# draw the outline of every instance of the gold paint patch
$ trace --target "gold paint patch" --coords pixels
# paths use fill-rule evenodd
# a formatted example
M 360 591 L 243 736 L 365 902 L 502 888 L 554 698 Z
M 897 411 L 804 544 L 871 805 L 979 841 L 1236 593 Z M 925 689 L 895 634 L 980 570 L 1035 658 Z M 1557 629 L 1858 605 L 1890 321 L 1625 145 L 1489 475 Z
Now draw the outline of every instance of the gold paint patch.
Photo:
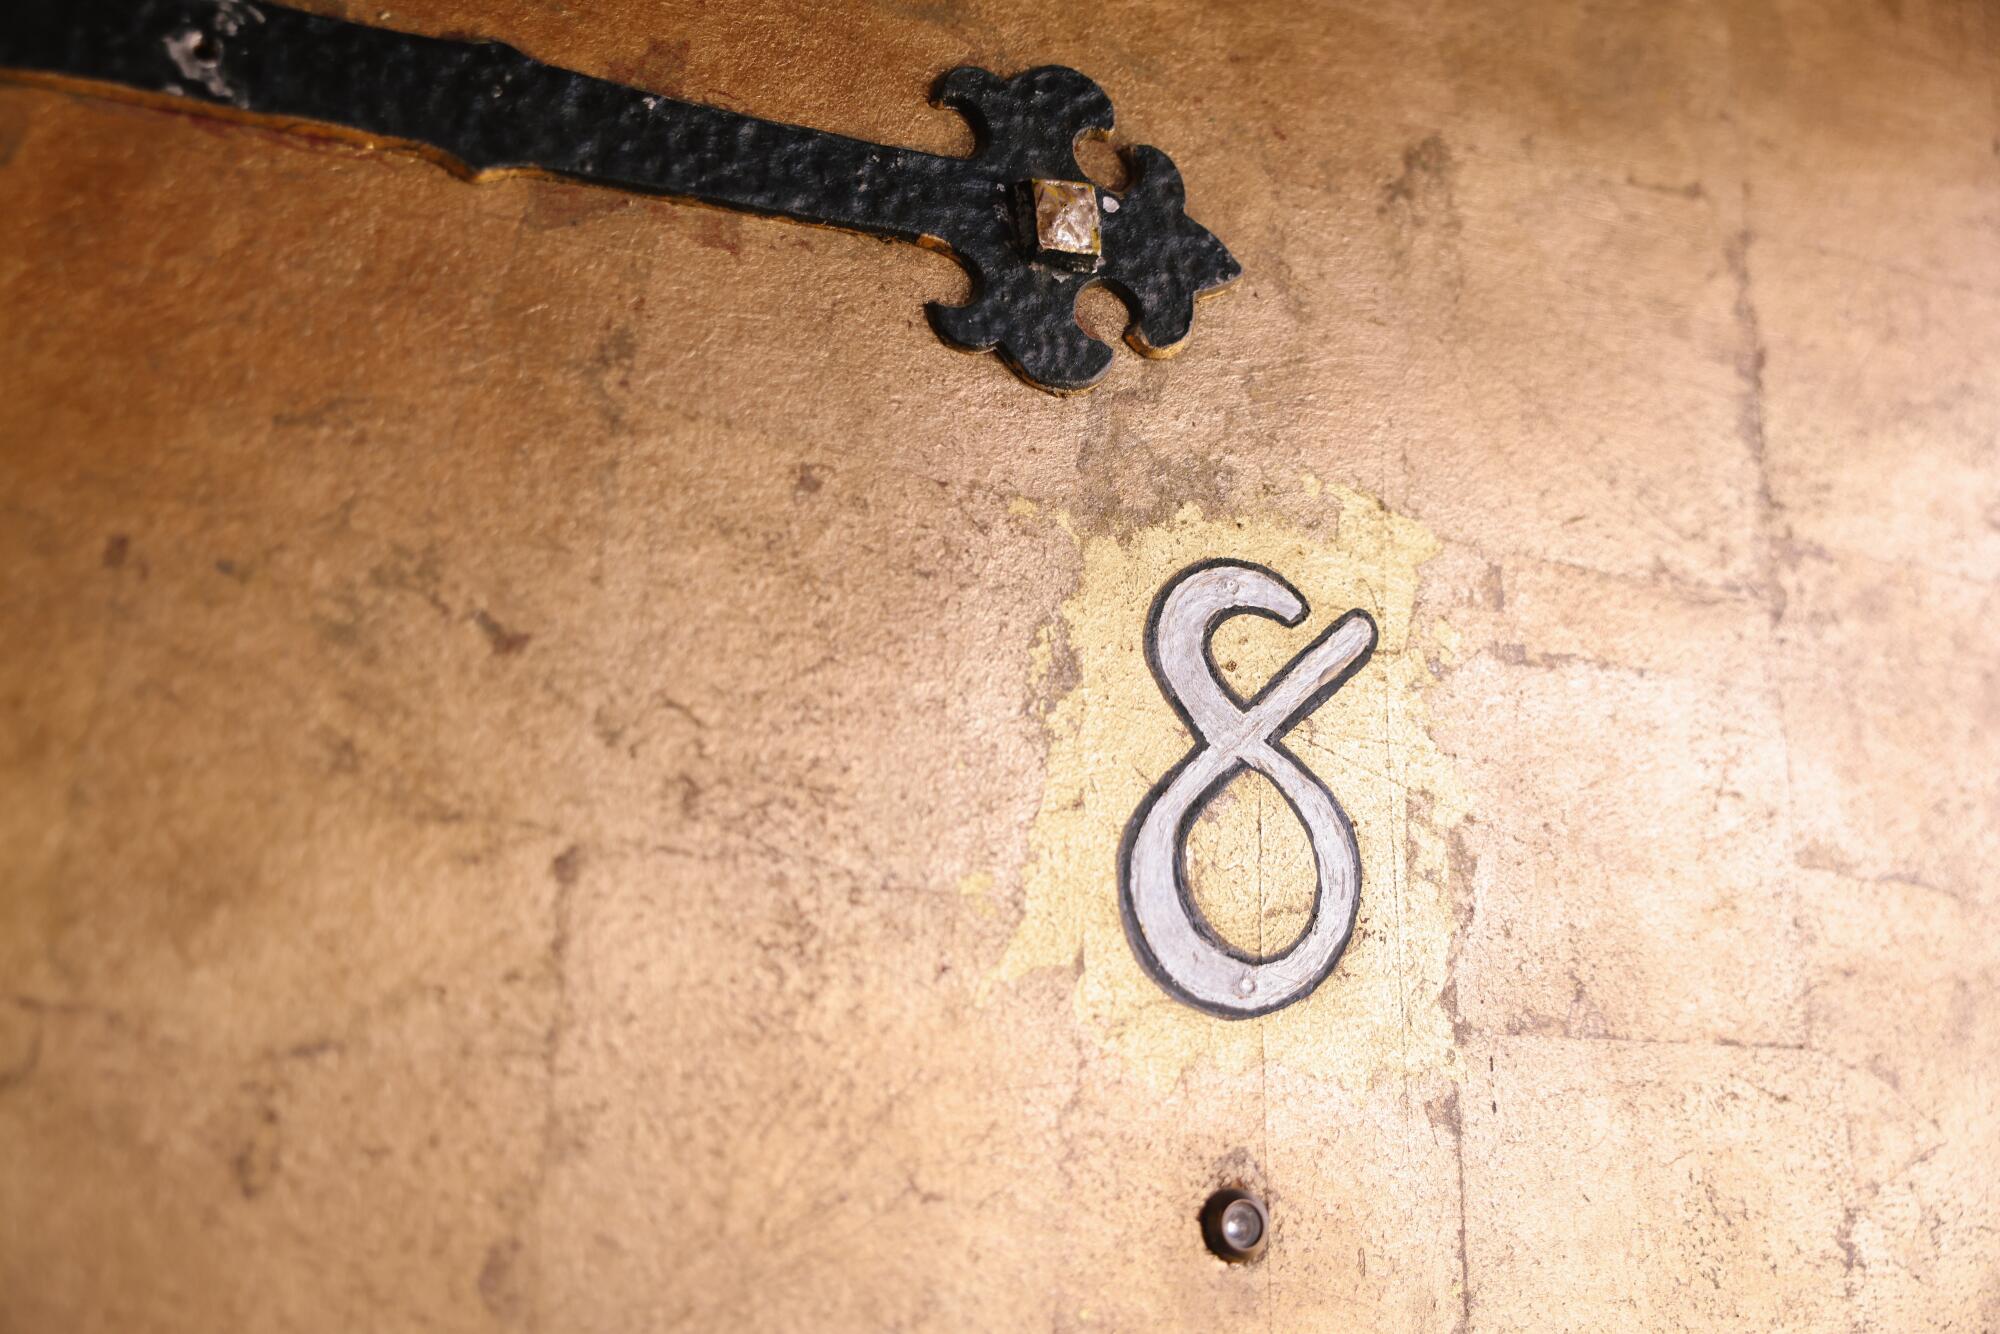
M 1164 1086 L 1198 1059 L 1241 1070 L 1260 1060 L 1306 1064 L 1353 1087 L 1449 1062 L 1453 1032 L 1442 1001 L 1452 926 L 1447 837 L 1466 809 L 1451 767 L 1426 730 L 1424 693 L 1434 680 L 1424 660 L 1452 642 L 1446 627 L 1412 625 L 1419 567 L 1441 549 L 1427 529 L 1358 493 L 1329 484 L 1323 498 L 1339 508 L 1331 537 L 1260 519 L 1212 520 L 1190 505 L 1162 524 L 1123 536 L 1083 539 L 1080 586 L 1035 644 L 1030 665 L 1037 691 L 1048 689 L 1058 661 L 1073 681 L 1044 715 L 1049 741 L 1047 777 L 1031 835 L 1024 915 L 997 972 L 1003 982 L 1042 968 L 1082 967 L 1073 995 L 1082 1026 Z M 1307 623 L 1290 630 L 1256 616 L 1226 620 L 1214 637 L 1214 658 L 1239 693 L 1252 694 L 1329 623 L 1352 607 L 1366 608 L 1377 620 L 1381 641 L 1368 665 L 1288 736 L 1286 745 L 1335 793 L 1356 826 L 1364 876 L 1354 936 L 1334 972 L 1309 998 L 1262 1018 L 1235 1021 L 1213 1018 L 1173 999 L 1142 971 L 1126 940 L 1119 911 L 1116 858 L 1124 828 L 1150 787 L 1186 753 L 1192 741 L 1150 674 L 1143 649 L 1146 616 L 1157 593 L 1180 569 L 1212 557 L 1266 565 L 1296 586 L 1312 607 Z M 1185 853 L 1197 899 L 1220 933 L 1240 946 L 1276 953 L 1303 929 L 1314 870 L 1303 830 L 1273 828 L 1293 818 L 1282 800 L 1246 775 L 1234 780 L 1197 824 Z

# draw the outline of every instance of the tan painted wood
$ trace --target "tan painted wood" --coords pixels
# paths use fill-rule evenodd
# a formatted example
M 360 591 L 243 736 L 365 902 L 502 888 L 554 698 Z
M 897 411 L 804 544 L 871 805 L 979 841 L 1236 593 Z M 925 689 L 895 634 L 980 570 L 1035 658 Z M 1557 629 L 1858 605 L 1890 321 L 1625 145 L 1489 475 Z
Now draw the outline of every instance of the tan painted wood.
M 505 39 L 549 60 L 764 115 L 940 151 L 969 140 L 922 92 L 949 65 L 1074 64 L 1112 93 L 1124 140 L 1163 147 L 1247 272 L 1172 362 L 1122 361 L 1093 395 L 1059 402 L 935 341 L 920 302 L 964 290 L 950 260 L 911 248 L 540 180 L 470 186 L 419 160 L 38 89 L 0 87 L 0 1330 L 1981 1329 L 1999 1325 L 2000 603 L 2000 51 L 1990 4 L 1202 5 L 411 3 L 349 17 Z M 1317 619 L 1365 604 L 1383 621 L 1385 650 L 1301 740 L 1360 825 L 1366 878 L 1358 937 L 1334 978 L 1306 1005 L 1234 1026 L 1176 1007 L 1135 971 L 1111 909 L 1120 822 L 1185 742 L 1136 655 L 1145 602 L 1178 564 L 1209 554 L 1265 560 L 1301 583 Z M 1268 943 L 1299 927 L 1306 851 L 1271 793 L 1246 784 L 1196 833 L 1196 890 L 1225 932 Z M 1268 1192 L 1276 1235 L 1264 1264 L 1230 1270 L 1202 1250 L 1194 1211 L 1230 1180 Z M 1218 652 L 1251 687 L 1304 640 L 1269 625 L 1227 631 Z

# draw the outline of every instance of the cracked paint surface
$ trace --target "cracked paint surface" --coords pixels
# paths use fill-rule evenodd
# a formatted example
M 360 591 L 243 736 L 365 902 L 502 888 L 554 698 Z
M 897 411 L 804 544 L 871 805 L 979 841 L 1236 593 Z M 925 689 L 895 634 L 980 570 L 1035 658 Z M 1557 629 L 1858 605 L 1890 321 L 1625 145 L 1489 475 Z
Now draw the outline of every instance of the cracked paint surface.
M 1113 92 L 1133 138 L 1168 144 L 1250 272 L 1182 358 L 1130 364 L 1082 401 L 1032 394 L 991 358 L 941 358 L 918 304 L 964 297 L 955 265 L 926 251 L 542 180 L 469 189 L 427 164 L 302 136 L 0 86 L 0 1326 L 40 1331 L 391 1330 L 1910 1330 L 1995 1328 L 2000 973 L 2000 385 L 1991 18 L 1962 3 L 1383 8 L 1162 4 L 1103 23 L 1072 5 L 854 3 L 807 25 L 790 5 L 605 2 L 596 19 L 513 3 L 406 0 L 395 21 L 440 35 L 480 32 L 617 81 L 936 152 L 970 151 L 964 123 L 910 96 L 925 73 L 1051 40 Z M 1400 726 L 1435 740 L 1466 814 L 1355 812 L 1395 854 L 1364 885 L 1364 939 L 1307 1007 L 1207 1029 L 1139 976 L 1113 923 L 1110 855 L 1137 796 L 1186 743 L 1136 653 L 1146 602 L 1183 557 L 1262 553 L 1328 617 L 1365 597 L 1372 501 L 1421 526 L 1380 534 L 1388 569 L 1414 568 Z M 1303 911 L 1303 843 L 1271 791 L 1245 779 L 1193 830 L 1194 895 L 1231 940 L 1268 947 Z M 1225 1182 L 1252 1181 L 1274 1206 L 1266 1261 L 1235 1270 L 1206 1255 L 1192 1211 Z M 1329 785 L 1354 810 L 1381 773 L 1349 689 L 1327 708 Z M 1311 631 L 1239 622 L 1223 649 L 1250 686 Z M 1131 760 L 1116 773 L 1086 763 L 1089 737 Z

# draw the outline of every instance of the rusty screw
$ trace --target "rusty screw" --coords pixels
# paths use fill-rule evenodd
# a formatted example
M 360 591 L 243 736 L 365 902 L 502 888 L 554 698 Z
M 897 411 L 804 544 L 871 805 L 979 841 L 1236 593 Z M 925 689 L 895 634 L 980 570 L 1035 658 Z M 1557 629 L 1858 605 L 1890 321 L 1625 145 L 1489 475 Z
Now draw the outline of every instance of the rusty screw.
M 1223 1260 L 1233 1263 L 1247 1263 L 1261 1256 L 1269 1235 L 1269 1215 L 1262 1200 L 1245 1190 L 1230 1188 L 1215 1192 L 1200 1211 L 1204 1238 L 1210 1250 Z

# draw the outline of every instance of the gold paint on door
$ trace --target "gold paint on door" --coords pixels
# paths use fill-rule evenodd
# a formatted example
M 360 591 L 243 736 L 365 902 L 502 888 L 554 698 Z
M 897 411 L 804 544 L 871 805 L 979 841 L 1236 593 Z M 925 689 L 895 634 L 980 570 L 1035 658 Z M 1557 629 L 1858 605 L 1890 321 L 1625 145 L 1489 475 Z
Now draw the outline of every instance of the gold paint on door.
M 1160 145 L 1245 271 L 1170 363 L 1128 356 L 1090 396 L 1057 401 L 934 339 L 921 302 L 964 293 L 949 258 L 867 239 L 530 178 L 469 185 L 423 161 L 126 103 L 0 88 L 0 1328 L 10 1330 L 1986 1328 L 2000 1322 L 1995 1252 L 2000 870 L 2000 387 L 1995 12 L 1982 3 L 1613 5 L 729 4 L 411 2 L 352 18 L 503 40 L 567 67 L 871 140 L 964 152 L 967 131 L 921 96 L 940 69 L 1070 63 L 1112 94 L 1125 141 Z M 1313 724 L 1367 856 L 1360 934 L 1308 1003 L 1240 1025 L 1205 1019 L 1146 989 L 1109 917 L 1119 822 L 1186 741 L 1136 655 L 1144 605 L 1181 556 L 1262 556 L 1305 589 L 1317 620 L 1370 605 L 1390 642 Z M 1280 930 L 1299 859 L 1226 810 L 1199 837 L 1205 867 L 1258 866 L 1218 918 Z M 1227 1183 L 1264 1192 L 1275 1232 L 1261 1264 L 1226 1268 L 1203 1249 L 1195 1212 Z M 1262 624 L 1223 644 L 1250 686 L 1303 640 Z

